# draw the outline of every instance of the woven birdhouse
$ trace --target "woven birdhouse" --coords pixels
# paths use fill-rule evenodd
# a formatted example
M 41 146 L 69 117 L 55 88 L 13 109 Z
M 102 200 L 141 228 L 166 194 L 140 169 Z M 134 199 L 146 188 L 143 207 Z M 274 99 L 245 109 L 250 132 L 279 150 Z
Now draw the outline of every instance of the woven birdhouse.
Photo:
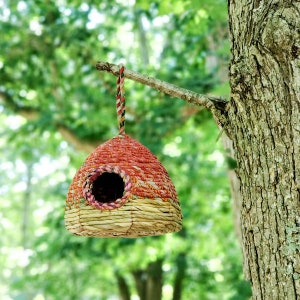
M 120 134 L 97 147 L 87 158 L 75 175 L 68 192 L 65 210 L 65 219 L 66 227 L 72 234 L 96 237 L 136 237 L 154 235 L 160 235 L 166 233 L 179 231 L 182 226 L 182 214 L 175 188 L 166 170 L 156 157 L 147 148 L 137 141 L 125 134 L 124 126 L 125 122 L 125 99 L 122 93 L 122 87 L 118 87 L 117 106 Z M 122 83 L 121 75 L 118 80 L 118 85 Z M 120 75 L 124 72 L 124 68 L 120 68 Z

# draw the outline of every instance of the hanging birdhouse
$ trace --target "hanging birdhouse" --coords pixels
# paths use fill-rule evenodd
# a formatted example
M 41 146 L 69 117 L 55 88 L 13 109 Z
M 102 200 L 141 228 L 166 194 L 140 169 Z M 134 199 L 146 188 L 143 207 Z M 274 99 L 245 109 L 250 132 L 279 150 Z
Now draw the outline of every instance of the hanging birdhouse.
M 65 210 L 65 219 L 66 227 L 72 234 L 97 237 L 134 237 L 156 235 L 179 231 L 182 226 L 182 214 L 175 188 L 166 170 L 156 157 L 142 144 L 125 134 L 125 100 L 123 88 L 124 76 L 124 67 L 121 66 L 118 80 L 117 107 L 120 134 L 97 147 L 87 158 L 75 175 L 68 192 Z

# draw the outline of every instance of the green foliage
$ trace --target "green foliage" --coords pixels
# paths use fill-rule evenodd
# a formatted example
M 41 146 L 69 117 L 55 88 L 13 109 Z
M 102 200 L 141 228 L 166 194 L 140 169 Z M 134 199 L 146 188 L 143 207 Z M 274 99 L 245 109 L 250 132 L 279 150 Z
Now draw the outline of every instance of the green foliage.
M 0 264 L 1 274 L 0 298 L 9 299 L 112 299 L 118 292 L 115 274 L 120 272 L 127 281 L 132 295 L 137 294 L 132 275 L 132 271 L 145 269 L 149 263 L 163 258 L 164 282 L 164 299 L 171 299 L 170 288 L 176 275 L 178 257 L 183 254 L 187 258 L 182 299 L 248 299 L 250 292 L 241 274 L 241 257 L 234 233 L 231 217 L 231 202 L 226 175 L 226 166 L 220 143 L 217 141 L 218 131 L 209 113 L 136 83 L 126 80 L 126 132 L 144 144 L 155 153 L 167 168 L 179 194 L 184 217 L 184 228 L 180 233 L 163 236 L 132 239 L 98 239 L 72 236 L 65 230 L 63 220 L 65 196 L 75 171 L 83 161 L 87 153 L 74 150 L 74 145 L 95 145 L 117 135 L 117 125 L 115 109 L 115 78 L 111 75 L 97 72 L 94 67 L 97 60 L 125 63 L 126 67 L 201 93 L 216 91 L 223 96 L 228 96 L 228 84 L 219 72 L 229 55 L 226 33 L 226 2 L 221 0 L 209 1 L 127 1 L 103 1 L 99 4 L 93 1 L 28 1 L 4 1 L 0 13 L 0 21 L 3 34 L 0 40 L 0 146 L 2 154 L 0 158 L 1 210 Z

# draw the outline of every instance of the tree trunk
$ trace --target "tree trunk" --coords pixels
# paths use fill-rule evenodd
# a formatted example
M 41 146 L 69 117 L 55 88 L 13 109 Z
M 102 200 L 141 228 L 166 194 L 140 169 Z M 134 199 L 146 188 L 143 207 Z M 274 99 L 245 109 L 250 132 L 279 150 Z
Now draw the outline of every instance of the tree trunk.
M 230 69 L 231 99 L 228 111 L 228 120 L 227 133 L 232 140 L 238 166 L 236 172 L 240 185 L 241 201 L 240 206 L 240 216 L 245 277 L 252 283 L 252 299 L 300 299 L 300 140 L 300 12 L 300 2 L 287 0 L 255 0 L 251 1 L 241 0 L 228 0 L 232 58 Z
M 24 250 L 30 249 L 32 245 L 31 244 L 31 237 L 30 233 L 31 217 L 32 213 L 31 213 L 30 209 L 32 197 L 32 187 L 33 167 L 33 163 L 27 162 L 26 167 L 26 187 L 22 198 L 23 206 L 22 210 L 21 227 L 21 244 Z M 33 299 L 34 295 L 33 291 L 28 290 L 22 293 L 22 297 L 26 300 Z M 23 276 L 28 276 L 30 273 L 30 264 L 28 264 L 23 267 Z
M 26 186 L 26 187 L 23 198 L 23 209 L 22 213 L 21 232 L 21 240 L 22 238 L 21 244 L 24 249 L 30 248 L 28 244 L 30 240 L 29 239 L 28 229 L 29 227 L 30 219 L 31 213 L 30 215 L 30 210 L 32 186 L 33 164 L 31 163 L 27 163 Z
M 156 261 L 149 263 L 146 270 L 137 270 L 132 272 L 135 280 L 136 287 L 140 300 L 160 300 L 162 297 L 163 275 L 162 266 L 163 260 L 161 259 L 156 260 Z
M 163 277 L 163 273 L 162 266 L 163 260 L 159 259 L 149 264 L 147 270 L 148 277 L 147 278 L 147 300 L 153 300 L 155 299 L 160 300 L 162 297 Z
M 119 293 L 120 296 L 120 300 L 130 300 L 131 296 L 130 297 L 130 292 L 129 287 L 127 283 L 125 278 L 120 273 L 116 272 L 115 275 L 117 280 Z
M 186 253 L 179 253 L 177 257 L 176 262 L 177 270 L 173 286 L 173 295 L 172 300 L 181 300 L 183 288 L 183 281 L 185 277 L 186 273 L 187 262 L 186 261 Z
M 132 272 L 135 282 L 136 289 L 140 300 L 146 300 L 146 275 L 147 277 L 145 270 L 136 270 Z

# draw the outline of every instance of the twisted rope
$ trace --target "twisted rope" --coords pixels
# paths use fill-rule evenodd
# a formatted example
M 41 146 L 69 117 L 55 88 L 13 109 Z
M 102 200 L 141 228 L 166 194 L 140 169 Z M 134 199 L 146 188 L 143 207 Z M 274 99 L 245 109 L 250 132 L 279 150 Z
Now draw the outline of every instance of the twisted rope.
M 125 132 L 125 98 L 124 81 L 125 77 L 124 73 L 125 67 L 122 65 L 120 65 L 119 70 L 119 74 L 117 80 L 117 86 L 116 105 L 117 115 L 118 119 L 119 129 L 119 134 L 124 136 Z

